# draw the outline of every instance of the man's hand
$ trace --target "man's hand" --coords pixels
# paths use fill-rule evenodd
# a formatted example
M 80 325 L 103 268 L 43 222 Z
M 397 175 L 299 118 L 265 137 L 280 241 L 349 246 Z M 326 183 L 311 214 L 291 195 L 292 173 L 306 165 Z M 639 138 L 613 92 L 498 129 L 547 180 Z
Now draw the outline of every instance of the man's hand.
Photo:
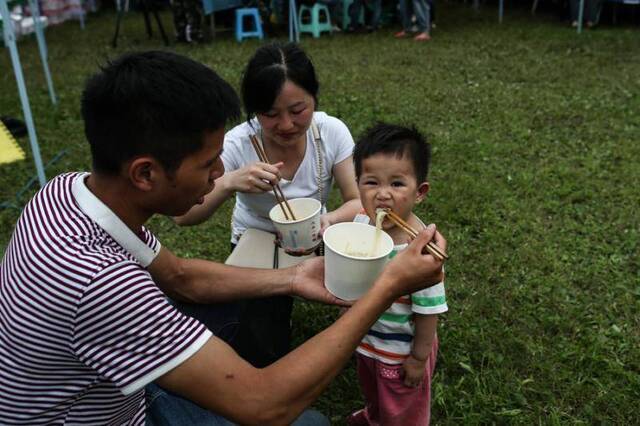
M 385 268 L 382 273 L 385 276 L 392 279 L 388 281 L 394 282 L 393 294 L 399 297 L 438 283 L 442 281 L 444 274 L 442 268 L 442 261 L 438 260 L 429 254 L 421 254 L 422 250 L 427 243 L 432 240 L 437 244 L 439 248 L 446 252 L 446 241 L 442 235 L 436 231 L 435 225 L 429 225 L 425 230 L 421 231 L 408 247 L 397 255 Z
M 426 360 L 419 360 L 415 358 L 410 354 L 405 360 L 403 364 L 403 369 L 404 375 L 403 379 L 405 386 L 415 388 L 421 385 L 425 374 L 425 370 Z
M 318 257 L 306 260 L 294 266 L 294 274 L 291 283 L 291 294 L 302 297 L 309 300 L 322 302 L 323 303 L 344 306 L 350 306 L 352 303 L 337 298 L 327 291 L 324 285 L 324 257 Z

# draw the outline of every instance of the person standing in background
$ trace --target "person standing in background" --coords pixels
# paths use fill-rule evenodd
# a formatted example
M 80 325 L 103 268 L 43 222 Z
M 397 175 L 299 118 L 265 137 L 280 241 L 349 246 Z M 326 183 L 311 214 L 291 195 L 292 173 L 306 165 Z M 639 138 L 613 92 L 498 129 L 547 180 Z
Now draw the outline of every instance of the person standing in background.
M 203 42 L 202 23 L 203 17 L 202 4 L 201 0 L 171 0 L 171 6 L 176 34 L 176 41 L 185 43 Z
M 595 27 L 598 22 L 602 4 L 601 0 L 585 0 L 584 3 L 583 24 L 589 29 Z M 570 0 L 570 4 L 571 26 L 575 28 L 578 26 L 579 14 L 580 0 Z
M 414 38 L 415 41 L 427 41 L 431 40 L 430 32 L 431 28 L 431 22 L 432 18 L 431 13 L 431 9 L 432 1 L 424 0 L 412 0 L 413 12 L 415 14 L 418 28 L 418 33 Z M 400 13 L 403 30 L 394 34 L 394 37 L 399 38 L 403 38 L 408 37 L 412 29 L 412 14 L 408 4 L 408 0 L 399 0 Z

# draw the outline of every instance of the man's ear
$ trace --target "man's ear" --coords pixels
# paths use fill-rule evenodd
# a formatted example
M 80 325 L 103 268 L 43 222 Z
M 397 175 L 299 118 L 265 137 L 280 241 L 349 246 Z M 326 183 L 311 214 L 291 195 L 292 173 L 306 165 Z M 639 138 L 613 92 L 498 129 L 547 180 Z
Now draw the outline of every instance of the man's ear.
M 131 161 L 127 167 L 128 177 L 133 186 L 138 189 L 145 192 L 152 191 L 158 182 L 161 172 L 162 174 L 163 169 L 159 163 L 152 157 L 144 156 L 146 157 L 138 157 Z
M 416 191 L 417 192 L 416 199 L 416 204 L 421 202 L 426 196 L 430 188 L 429 183 L 427 182 L 422 182 L 418 187 Z

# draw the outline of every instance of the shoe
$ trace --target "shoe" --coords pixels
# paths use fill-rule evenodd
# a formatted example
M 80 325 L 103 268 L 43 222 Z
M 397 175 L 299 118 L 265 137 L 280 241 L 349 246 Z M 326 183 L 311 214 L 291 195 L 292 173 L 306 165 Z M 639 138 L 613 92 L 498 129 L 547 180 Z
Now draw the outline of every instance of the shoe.
M 396 38 L 405 38 L 409 35 L 406 31 L 402 30 L 403 31 L 398 32 L 393 35 Z
M 586 28 L 589 29 L 593 29 L 596 25 L 596 24 L 590 21 L 587 21 L 585 25 Z
M 369 424 L 366 414 L 365 409 L 361 409 L 356 411 L 347 417 L 346 422 L 347 426 L 368 426 Z
M 431 40 L 431 38 L 429 34 L 425 32 L 424 32 L 415 36 L 413 40 L 416 41 L 420 42 L 429 41 Z
M 574 21 L 571 22 L 571 27 L 573 28 L 577 28 L 578 26 L 578 22 L 574 20 Z

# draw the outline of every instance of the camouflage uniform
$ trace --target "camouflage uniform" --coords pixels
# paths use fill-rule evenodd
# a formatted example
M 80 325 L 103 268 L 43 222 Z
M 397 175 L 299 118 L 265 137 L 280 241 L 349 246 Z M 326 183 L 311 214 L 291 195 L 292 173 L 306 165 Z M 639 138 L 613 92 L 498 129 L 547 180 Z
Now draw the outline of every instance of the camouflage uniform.
M 203 41 L 202 22 L 203 13 L 201 0 L 171 0 L 171 5 L 173 13 L 174 24 L 176 31 L 176 41 L 187 42 Z

